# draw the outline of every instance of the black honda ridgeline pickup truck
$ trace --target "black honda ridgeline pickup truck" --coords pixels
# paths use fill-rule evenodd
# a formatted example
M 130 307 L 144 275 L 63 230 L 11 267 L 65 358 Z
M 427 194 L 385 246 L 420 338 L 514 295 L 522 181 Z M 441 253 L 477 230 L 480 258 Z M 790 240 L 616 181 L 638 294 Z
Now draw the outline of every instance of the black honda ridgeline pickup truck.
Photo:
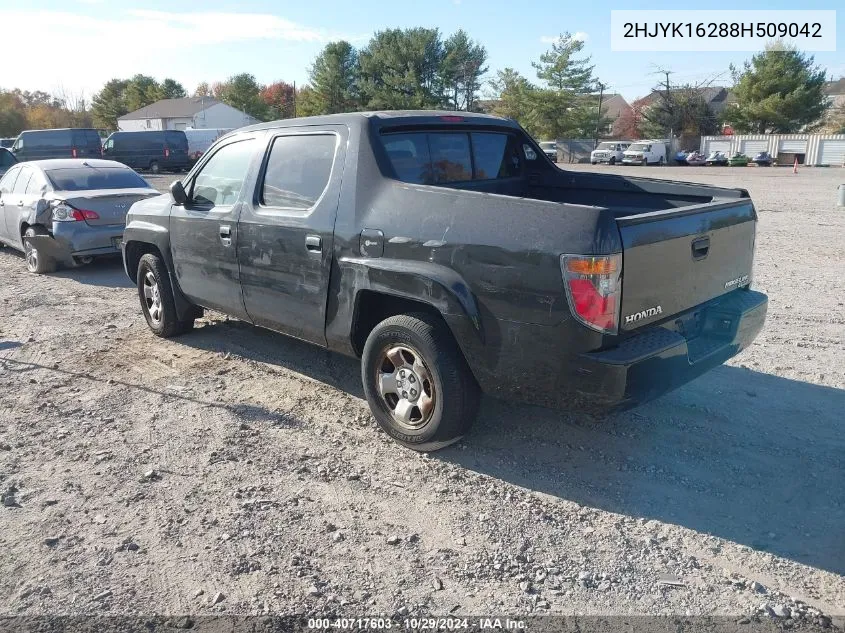
M 631 407 L 687 382 L 745 349 L 763 327 L 768 297 L 750 289 L 757 217 L 746 190 L 560 170 L 515 121 L 477 114 L 412 111 L 346 114 L 280 121 L 240 129 L 220 139 L 182 181 L 172 183 L 170 194 L 134 203 L 128 215 L 123 246 L 126 273 L 136 282 L 144 316 L 153 332 L 164 338 L 187 332 L 206 307 L 362 360 L 363 388 L 377 422 L 397 441 L 416 450 L 436 450 L 466 434 L 476 414 L 480 392 L 589 411 Z

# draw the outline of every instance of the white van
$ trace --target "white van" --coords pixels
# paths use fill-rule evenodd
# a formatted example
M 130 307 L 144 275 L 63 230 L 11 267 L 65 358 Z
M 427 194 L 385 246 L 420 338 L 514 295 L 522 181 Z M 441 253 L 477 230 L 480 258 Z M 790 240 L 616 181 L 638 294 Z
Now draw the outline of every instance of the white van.
M 623 154 L 622 163 L 629 165 L 665 165 L 667 161 L 667 142 L 660 140 L 641 140 L 631 144 Z
M 623 152 L 628 148 L 631 143 L 630 141 L 606 141 L 599 144 L 597 148 L 591 152 L 591 164 L 604 163 L 612 165 L 623 160 Z

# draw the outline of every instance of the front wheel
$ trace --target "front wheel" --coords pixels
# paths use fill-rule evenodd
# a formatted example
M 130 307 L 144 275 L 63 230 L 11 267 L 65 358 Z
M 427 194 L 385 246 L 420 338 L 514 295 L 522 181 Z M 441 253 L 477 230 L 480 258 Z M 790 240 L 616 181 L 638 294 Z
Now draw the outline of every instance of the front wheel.
M 28 271 L 35 274 L 44 274 L 54 272 L 57 266 L 56 261 L 52 258 L 42 253 L 34 246 L 30 242 L 27 238 L 42 236 L 49 236 L 47 230 L 39 226 L 28 227 L 24 235 L 24 246 L 25 258 Z
M 479 388 L 451 333 L 443 323 L 427 314 L 410 314 L 390 317 L 377 325 L 367 338 L 362 357 L 362 381 L 365 394 L 374 416 L 383 430 L 402 445 L 417 451 L 434 451 L 458 441 L 471 427 L 479 406 Z
M 161 170 L 159 163 L 156 161 L 152 161 L 150 164 L 149 168 L 152 174 L 159 174 Z
M 616 161 L 615 157 L 610 157 L 610 158 L 608 162 L 609 165 L 614 165 Z
M 184 333 L 192 329 L 194 325 L 194 319 L 182 321 L 178 319 L 174 295 L 167 270 L 161 259 L 153 254 L 146 254 L 140 259 L 137 275 L 137 286 L 143 314 L 152 332 L 157 336 L 167 338 Z

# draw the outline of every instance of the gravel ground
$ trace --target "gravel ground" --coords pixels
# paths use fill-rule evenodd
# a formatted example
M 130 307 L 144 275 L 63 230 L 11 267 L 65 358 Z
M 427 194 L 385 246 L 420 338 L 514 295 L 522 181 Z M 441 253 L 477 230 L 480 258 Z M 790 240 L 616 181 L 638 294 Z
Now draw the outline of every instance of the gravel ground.
M 771 296 L 768 324 L 756 343 L 732 362 L 647 406 L 600 422 L 574 414 L 486 399 L 473 432 L 460 444 L 433 455 L 419 455 L 396 445 L 378 430 L 363 399 L 357 362 L 210 313 L 194 333 L 168 342 L 152 337 L 143 321 L 135 292 L 114 260 L 40 278 L 26 273 L 21 255 L 0 249 L 0 614 L 164 613 L 520 614 L 701 614 L 802 620 L 841 626 L 845 617 L 845 321 L 845 210 L 834 205 L 845 171 L 832 169 L 682 168 L 604 168 L 614 171 L 748 188 L 760 213 L 755 286 Z M 149 178 L 164 190 L 170 178 Z

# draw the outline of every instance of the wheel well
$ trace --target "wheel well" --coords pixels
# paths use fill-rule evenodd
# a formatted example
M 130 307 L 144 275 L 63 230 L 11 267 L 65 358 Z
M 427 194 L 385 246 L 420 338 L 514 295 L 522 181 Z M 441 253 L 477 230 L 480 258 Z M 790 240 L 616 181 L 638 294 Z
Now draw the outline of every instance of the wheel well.
M 413 313 L 425 313 L 443 321 L 442 316 L 437 309 L 426 303 L 406 298 L 363 289 L 357 295 L 352 328 L 352 344 L 356 354 L 360 357 L 367 339 L 370 333 L 378 323 L 392 316 Z
M 161 251 L 154 245 L 149 243 L 134 241 L 126 243 L 125 252 L 126 268 L 129 275 L 133 282 L 137 282 L 137 271 L 140 260 L 145 254 L 153 254 L 162 259 Z

